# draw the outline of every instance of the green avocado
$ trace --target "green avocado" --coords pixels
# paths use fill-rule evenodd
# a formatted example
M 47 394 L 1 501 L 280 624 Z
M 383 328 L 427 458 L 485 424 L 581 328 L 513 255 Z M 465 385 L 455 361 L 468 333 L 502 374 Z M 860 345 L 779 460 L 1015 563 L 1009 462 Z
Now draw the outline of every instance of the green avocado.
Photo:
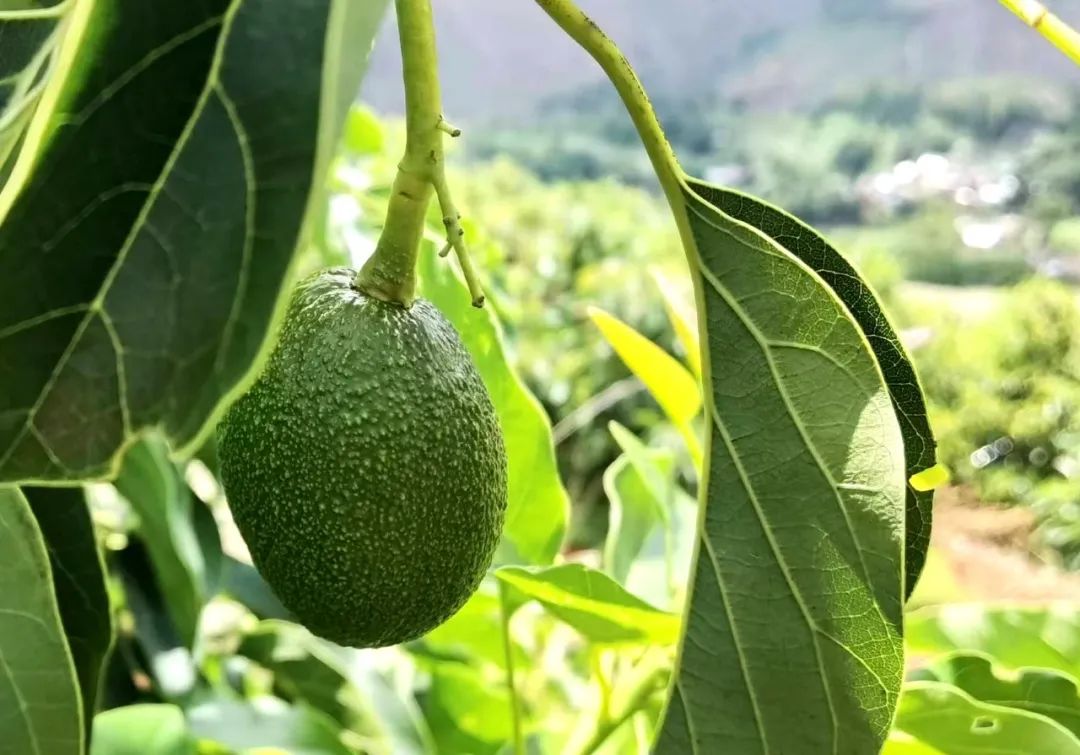
M 293 295 L 275 351 L 253 388 L 233 405 L 218 428 L 221 469 L 227 500 L 256 566 L 282 602 L 311 632 L 343 645 L 374 648 L 414 640 L 451 617 L 475 591 L 490 564 L 501 533 L 507 502 L 507 460 L 497 417 L 482 381 L 454 328 L 432 304 L 420 299 L 408 308 L 366 296 L 353 287 L 354 271 L 341 268 L 321 272 L 301 282 Z

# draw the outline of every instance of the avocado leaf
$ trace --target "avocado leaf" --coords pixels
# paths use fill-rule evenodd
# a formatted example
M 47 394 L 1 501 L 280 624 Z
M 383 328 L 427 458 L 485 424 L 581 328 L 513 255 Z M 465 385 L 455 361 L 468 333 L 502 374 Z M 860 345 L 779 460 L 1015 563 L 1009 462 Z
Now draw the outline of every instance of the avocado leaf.
M 1052 719 L 1024 710 L 979 701 L 957 687 L 937 682 L 913 682 L 905 686 L 896 721 L 896 730 L 932 748 L 930 752 L 953 753 L 1053 753 L 1057 755 L 1077 755 L 1080 751 L 1080 741 L 1066 728 Z M 890 743 L 883 751 L 886 755 L 906 752 Z
M 37 143 L 23 150 L 13 174 L 0 197 L 0 364 L 8 365 L 0 406 L 0 481 L 56 481 L 109 477 L 115 470 L 119 451 L 146 427 L 161 427 L 175 449 L 197 449 L 227 399 L 242 390 L 263 355 L 287 285 L 295 251 L 308 235 L 308 208 L 321 202 L 322 181 L 386 1 L 209 0 L 196 3 L 101 0 L 75 4 L 82 41 L 68 66 Z
M 1080 695 L 1076 678 L 1056 670 L 1041 668 L 1024 668 L 1014 671 L 1003 669 L 996 665 L 992 657 L 980 653 L 956 652 L 937 659 L 927 666 L 910 673 L 909 680 L 934 681 L 949 684 L 962 690 L 981 702 L 1025 710 L 1053 719 L 1080 738 Z
M 907 597 L 913 592 L 926 560 L 932 521 L 933 490 L 919 490 L 910 483 L 911 477 L 936 465 L 936 442 L 929 422 L 926 405 L 915 368 L 875 294 L 853 266 L 816 230 L 789 214 L 757 198 L 729 189 L 690 179 L 690 185 L 718 209 L 734 219 L 752 225 L 813 269 L 841 300 L 866 337 L 882 370 L 903 433 L 908 482 L 907 491 L 905 564 Z
M 7 751 L 22 753 L 46 752 L 52 755 L 81 755 L 85 746 L 84 716 L 76 669 L 66 640 L 53 582 L 52 569 L 42 535 L 29 504 L 18 488 L 0 488 L 0 549 L 5 563 L 0 571 L 0 712 L 0 740 Z
M 544 569 L 529 569 L 518 567 L 503 567 L 494 572 L 506 591 L 507 604 L 511 611 L 531 600 L 540 603 L 546 611 L 580 632 L 594 642 L 616 644 L 673 644 L 678 637 L 679 623 L 677 615 L 662 611 L 631 594 L 609 576 L 580 564 L 566 564 Z
M 28 488 L 23 491 L 40 530 L 49 557 L 55 593 L 64 630 L 80 687 L 84 726 L 88 732 L 96 709 L 99 681 L 106 656 L 112 643 L 112 622 L 103 564 L 83 488 Z
M 903 565 L 906 467 L 903 436 L 881 368 L 866 335 L 842 301 L 814 269 L 776 240 L 718 208 L 709 191 L 671 165 L 669 197 L 681 232 L 697 294 L 707 424 L 698 549 L 685 616 L 680 658 L 656 747 L 657 753 L 742 752 L 877 752 L 886 739 L 899 695 L 903 669 Z

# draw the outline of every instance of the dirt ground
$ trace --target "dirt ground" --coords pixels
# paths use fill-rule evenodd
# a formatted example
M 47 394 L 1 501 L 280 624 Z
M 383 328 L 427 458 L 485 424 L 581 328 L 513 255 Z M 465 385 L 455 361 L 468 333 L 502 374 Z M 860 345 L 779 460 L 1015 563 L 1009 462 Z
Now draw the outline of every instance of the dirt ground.
M 1066 573 L 1053 564 L 1042 562 L 1035 556 L 1033 537 L 1035 522 L 1029 511 L 1019 508 L 998 507 L 978 502 L 967 488 L 948 487 L 938 491 L 935 502 L 931 555 L 926 574 L 928 581 L 923 600 L 928 603 L 944 600 L 1043 602 L 1050 600 L 1080 600 L 1080 575 Z

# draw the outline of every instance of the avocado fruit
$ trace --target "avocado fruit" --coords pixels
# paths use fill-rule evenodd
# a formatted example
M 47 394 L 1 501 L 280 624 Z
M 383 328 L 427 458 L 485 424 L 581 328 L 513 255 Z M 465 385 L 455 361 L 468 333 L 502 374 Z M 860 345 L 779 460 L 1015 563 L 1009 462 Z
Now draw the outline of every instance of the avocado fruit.
M 313 633 L 344 646 L 379 647 L 416 639 L 451 617 L 477 589 L 500 539 L 507 502 L 507 462 L 503 439 L 490 397 L 456 330 L 432 304 L 421 299 L 407 307 L 365 295 L 353 287 L 355 271 L 339 267 L 307 277 L 295 289 L 276 346 L 257 382 L 228 411 L 218 429 L 221 472 L 228 503 L 255 565 L 286 608 Z

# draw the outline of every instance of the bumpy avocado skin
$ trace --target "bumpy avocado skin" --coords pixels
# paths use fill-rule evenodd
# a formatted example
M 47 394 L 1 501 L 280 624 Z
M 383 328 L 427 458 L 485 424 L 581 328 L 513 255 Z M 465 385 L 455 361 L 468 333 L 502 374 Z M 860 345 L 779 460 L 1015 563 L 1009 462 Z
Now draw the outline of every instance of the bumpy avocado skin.
M 229 505 L 258 569 L 284 604 L 311 632 L 343 645 L 377 647 L 413 640 L 445 621 L 468 600 L 490 564 L 503 526 L 507 497 L 507 465 L 504 444 L 491 400 L 456 331 L 434 306 L 421 299 L 408 309 L 367 297 L 351 287 L 356 272 L 339 267 L 305 279 L 294 292 L 276 349 L 253 388 L 233 405 L 218 429 L 221 470 Z

